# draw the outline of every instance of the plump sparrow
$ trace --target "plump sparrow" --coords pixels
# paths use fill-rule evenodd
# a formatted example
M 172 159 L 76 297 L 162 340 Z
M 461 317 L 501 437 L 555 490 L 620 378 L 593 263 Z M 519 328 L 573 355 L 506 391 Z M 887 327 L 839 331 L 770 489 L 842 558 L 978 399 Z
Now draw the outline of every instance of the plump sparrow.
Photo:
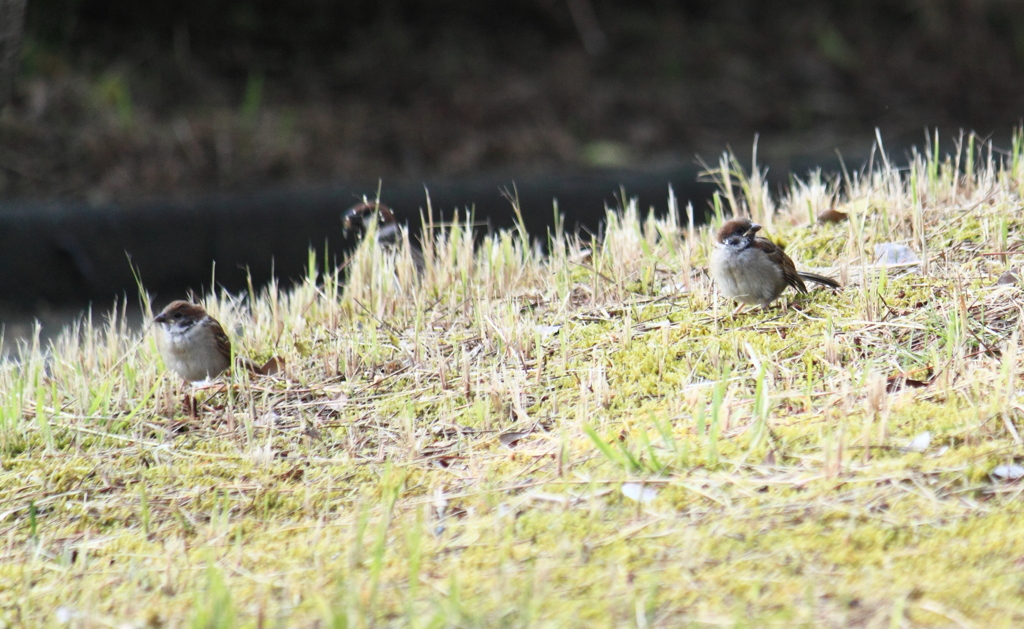
M 159 351 L 167 367 L 189 382 L 199 382 L 211 379 L 226 371 L 231 365 L 231 344 L 220 323 L 208 314 L 202 306 L 181 300 L 171 302 L 154 320 L 157 328 L 156 338 Z M 246 357 L 236 357 L 236 362 L 255 374 L 272 376 L 283 370 L 284 360 L 274 355 L 262 367 Z M 184 397 L 184 404 L 190 417 L 198 417 L 198 407 L 194 398 L 187 392 Z
M 158 327 L 157 344 L 162 357 L 169 369 L 191 382 L 203 381 L 218 376 L 230 366 L 231 354 L 231 344 L 220 323 L 208 314 L 202 306 L 183 300 L 171 302 L 154 320 Z M 274 355 L 262 366 L 245 357 L 236 357 L 236 362 L 257 375 L 275 375 L 284 368 L 284 360 Z
M 756 304 L 765 307 L 781 295 L 788 285 L 803 293 L 809 292 L 804 282 L 808 280 L 837 290 L 841 286 L 830 278 L 811 273 L 797 271 L 792 260 L 784 251 L 782 247 L 765 238 L 755 235 L 762 227 L 744 218 L 726 221 L 716 235 L 716 245 L 710 259 L 710 274 L 723 294 L 741 303 L 737 312 L 745 305 Z
M 404 235 L 391 209 L 387 206 L 378 202 L 361 202 L 348 209 L 342 216 L 343 226 L 346 234 L 351 231 L 364 232 L 368 222 L 376 214 L 377 220 L 376 242 L 382 249 L 396 251 L 401 247 L 404 241 Z M 409 243 L 412 260 L 418 273 L 422 274 L 425 267 L 423 252 L 415 243 Z
M 188 381 L 195 382 L 213 378 L 227 370 L 231 363 L 231 348 L 230 341 L 219 322 L 208 314 L 202 306 L 182 300 L 171 302 L 154 320 L 157 327 L 156 339 L 160 353 L 167 367 Z

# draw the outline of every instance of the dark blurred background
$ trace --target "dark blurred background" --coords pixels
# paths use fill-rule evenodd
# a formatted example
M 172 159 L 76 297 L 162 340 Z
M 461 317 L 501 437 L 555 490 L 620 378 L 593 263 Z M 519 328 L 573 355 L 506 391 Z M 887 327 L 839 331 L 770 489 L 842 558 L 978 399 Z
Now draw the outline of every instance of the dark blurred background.
M 948 147 L 963 128 L 1006 144 L 1024 103 L 1024 4 L 1016 0 L 649 1 L 577 0 L 290 1 L 192 0 L 160 3 L 102 0 L 28 0 L 21 58 L 10 103 L 0 113 L 0 262 L 4 269 L 0 297 L 23 304 L 78 304 L 134 289 L 124 252 L 129 250 L 149 287 L 166 295 L 208 285 L 212 259 L 225 286 L 239 287 L 246 267 L 265 280 L 272 265 L 285 277 L 299 274 L 308 245 L 341 242 L 339 214 L 361 194 L 373 194 L 381 181 L 382 198 L 408 219 L 418 219 L 426 182 L 438 212 L 473 205 L 496 225 L 508 224 L 512 212 L 499 190 L 514 184 L 524 199 L 530 228 L 540 236 L 551 219 L 553 196 L 570 221 L 596 229 L 604 203 L 615 204 L 620 189 L 663 211 L 669 184 L 703 211 L 709 189 L 696 183 L 696 154 L 713 163 L 728 146 L 748 160 L 755 134 L 760 134 L 759 157 L 779 183 L 816 165 L 835 166 L 837 149 L 854 168 L 867 157 L 877 127 L 894 157 L 937 127 Z M 20 281 L 37 267 L 49 269 L 46 282 Z M 25 263 L 29 251 L 52 254 L 49 262 Z

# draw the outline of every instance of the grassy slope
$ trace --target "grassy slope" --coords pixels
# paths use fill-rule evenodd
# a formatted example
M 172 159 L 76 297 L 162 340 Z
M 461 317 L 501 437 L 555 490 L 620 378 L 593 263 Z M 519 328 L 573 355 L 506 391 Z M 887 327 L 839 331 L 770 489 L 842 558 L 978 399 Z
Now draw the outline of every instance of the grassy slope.
M 1011 627 L 1024 623 L 1024 524 L 1018 484 L 993 481 L 988 473 L 1020 455 L 1020 288 L 992 286 L 1014 258 L 981 255 L 1020 247 L 1024 169 L 1019 145 L 1007 157 L 969 146 L 951 159 L 915 156 L 900 172 L 881 159 L 870 171 L 826 183 L 811 175 L 774 205 L 759 182 L 723 159 L 721 209 L 750 211 L 803 267 L 833 272 L 847 284 L 846 291 L 788 298 L 791 307 L 731 316 L 703 271 L 710 235 L 676 220 L 639 219 L 635 206 L 610 216 L 604 246 L 590 257 L 560 234 L 550 257 L 542 257 L 510 233 L 475 248 L 463 228 L 436 230 L 427 275 L 418 283 L 408 257 L 393 260 L 364 244 L 343 273 L 315 274 L 299 287 L 246 298 L 210 297 L 206 304 L 235 334 L 240 351 L 262 358 L 279 353 L 289 362 L 284 378 L 229 377 L 230 389 L 200 392 L 207 405 L 201 422 L 182 423 L 177 381 L 162 372 L 153 342 L 114 322 L 69 332 L 48 353 L 33 347 L 0 368 L 0 626 L 330 626 L 944 626 Z M 873 268 L 875 243 L 907 242 L 928 262 L 919 274 Z M 835 198 L 850 221 L 809 228 L 807 220 Z M 933 438 L 921 454 L 900 449 L 926 430 Z M 507 446 L 498 436 L 508 431 L 529 433 Z M 929 386 L 899 387 L 901 372 Z

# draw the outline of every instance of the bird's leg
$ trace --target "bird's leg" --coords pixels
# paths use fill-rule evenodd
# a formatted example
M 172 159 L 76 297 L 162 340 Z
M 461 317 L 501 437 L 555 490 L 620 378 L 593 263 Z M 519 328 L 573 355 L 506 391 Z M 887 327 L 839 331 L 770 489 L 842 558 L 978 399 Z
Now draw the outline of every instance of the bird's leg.
M 202 409 L 202 404 L 211 400 L 213 395 L 226 391 L 229 385 L 223 382 L 208 379 L 201 381 L 190 383 L 192 405 L 190 414 L 190 418 L 194 419 L 198 419 Z M 200 398 L 198 396 L 199 392 L 210 391 Z
M 183 405 L 189 418 L 193 420 L 198 419 L 198 406 L 195 397 L 190 393 L 184 393 Z
M 740 302 L 736 309 L 733 312 L 731 316 L 734 318 L 742 312 L 746 305 L 746 304 Z
M 191 383 L 186 381 L 185 384 L 184 393 L 182 402 L 184 409 L 188 416 L 188 418 L 193 420 L 198 419 L 198 405 L 191 387 Z

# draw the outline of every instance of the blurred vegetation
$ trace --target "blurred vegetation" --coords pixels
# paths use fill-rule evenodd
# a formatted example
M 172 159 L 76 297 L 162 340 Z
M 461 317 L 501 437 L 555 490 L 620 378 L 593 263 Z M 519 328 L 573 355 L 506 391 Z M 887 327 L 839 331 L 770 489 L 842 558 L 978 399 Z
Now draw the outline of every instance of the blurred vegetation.
M 960 127 L 1007 138 L 1024 102 L 1024 13 L 1008 0 L 761 2 L 751 0 L 628 3 L 607 0 L 576 0 L 591 7 L 608 46 L 603 54 L 588 54 L 567 0 L 513 0 L 499 5 L 453 0 L 431 2 L 190 1 L 154 4 L 97 0 L 37 0 L 29 4 L 23 70 L 7 137 L 22 138 L 22 152 L 0 176 L 0 194 L 34 195 L 53 188 L 58 165 L 26 163 L 52 151 L 55 156 L 86 146 L 78 162 L 106 163 L 77 128 L 141 156 L 165 153 L 176 142 L 185 147 L 153 172 L 182 172 L 175 185 L 190 189 L 354 176 L 375 181 L 378 177 L 445 175 L 493 169 L 551 169 L 555 164 L 644 166 L 653 162 L 692 162 L 694 153 L 715 154 L 727 145 L 747 145 L 753 133 L 761 133 L 762 158 L 771 163 L 777 155 L 832 156 L 834 149 L 869 148 L 877 126 L 893 147 L 920 141 L 925 126 L 942 128 L 951 137 Z M 118 174 L 133 189 L 164 193 L 169 183 L 141 184 L 134 163 L 98 167 L 101 170 L 82 179 L 97 182 Z M 253 142 L 234 133 L 272 123 L 277 129 L 270 154 L 246 154 Z M 34 128 L 49 115 L 65 149 L 59 154 Z M 107 184 L 103 194 L 123 194 L 124 186 Z M 83 196 L 93 192 L 70 185 L 69 194 Z M 206 129 L 221 130 L 220 139 L 204 135 Z M 75 94 L 101 94 L 85 103 Z M 69 76 L 87 84 L 69 88 Z
M 470 76 L 484 76 L 507 64 L 527 71 L 551 64 L 551 52 L 580 45 L 567 3 L 560 0 L 515 0 L 496 6 L 464 0 L 442 0 L 433 2 L 300 0 L 295 2 L 194 0 L 157 4 L 95 0 L 39 0 L 28 4 L 27 31 L 37 49 L 61 52 L 98 69 L 123 57 L 154 72 L 174 73 L 162 63 L 201 64 L 204 70 L 236 81 L 243 92 L 254 68 L 293 89 L 314 84 L 316 90 L 329 93 L 373 87 L 375 96 L 403 97 L 425 87 L 445 88 Z M 1019 80 L 1024 54 L 1024 12 L 1008 0 L 799 1 L 764 3 L 748 0 L 701 0 L 634 3 L 593 0 L 594 11 L 610 42 L 609 54 L 593 63 L 592 70 L 636 79 L 643 77 L 689 82 L 707 78 L 768 88 L 770 97 L 824 84 L 840 90 L 864 89 L 859 98 L 885 101 L 889 107 L 907 104 L 901 92 L 926 89 L 956 116 L 983 113 L 1016 100 L 1022 87 Z M 801 117 L 816 114 L 813 107 L 778 118 L 777 125 L 802 124 Z M 163 99 L 193 97 L 168 85 Z M 315 96 L 300 89 L 295 98 Z

